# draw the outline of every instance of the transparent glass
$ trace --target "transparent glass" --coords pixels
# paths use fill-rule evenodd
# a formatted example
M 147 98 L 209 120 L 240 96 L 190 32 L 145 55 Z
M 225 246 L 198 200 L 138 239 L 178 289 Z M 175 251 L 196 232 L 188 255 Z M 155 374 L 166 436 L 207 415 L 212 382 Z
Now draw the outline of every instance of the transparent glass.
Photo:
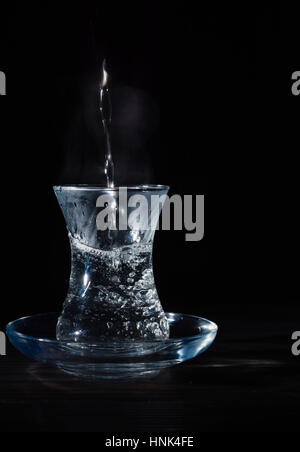
M 160 340 L 169 337 L 169 325 L 157 293 L 154 280 L 152 264 L 152 250 L 155 231 L 164 199 L 170 187 L 157 185 L 111 188 L 97 186 L 74 185 L 70 186 L 55 186 L 54 190 L 66 222 L 71 247 L 72 265 L 68 293 L 63 306 L 63 310 L 58 320 L 56 331 L 57 339 L 79 343 L 88 342 L 92 343 L 103 339 L 126 340 Z M 110 224 L 106 230 L 103 226 L 105 209 L 110 208 L 106 221 Z

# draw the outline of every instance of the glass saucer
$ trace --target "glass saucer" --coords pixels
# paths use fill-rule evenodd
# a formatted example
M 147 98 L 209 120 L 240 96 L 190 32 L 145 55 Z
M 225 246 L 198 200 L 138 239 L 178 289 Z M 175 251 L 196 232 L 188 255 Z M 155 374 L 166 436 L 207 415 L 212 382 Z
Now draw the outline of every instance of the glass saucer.
M 156 375 L 161 370 L 193 358 L 202 353 L 211 345 L 216 336 L 218 328 L 216 324 L 208 320 L 196 316 L 174 313 L 166 313 L 170 328 L 170 338 L 162 340 L 148 340 L 144 342 L 130 341 L 104 340 L 93 343 L 82 343 L 58 341 L 55 336 L 58 313 L 46 313 L 19 319 L 8 324 L 6 331 L 10 342 L 22 353 L 30 358 L 56 366 L 66 373 L 79 377 L 90 378 L 120 378 L 125 379 Z

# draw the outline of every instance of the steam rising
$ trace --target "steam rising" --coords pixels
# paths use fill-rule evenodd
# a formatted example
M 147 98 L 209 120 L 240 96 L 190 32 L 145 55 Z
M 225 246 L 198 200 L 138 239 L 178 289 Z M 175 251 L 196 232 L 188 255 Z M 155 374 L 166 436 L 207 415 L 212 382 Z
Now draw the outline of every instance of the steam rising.
M 159 131 L 159 110 L 157 104 L 149 94 L 141 89 L 120 84 L 115 81 L 110 92 L 113 109 L 113 120 L 111 124 L 111 134 L 113 154 L 116 161 L 115 176 L 118 185 L 128 185 L 157 183 L 153 169 L 154 158 L 160 148 Z M 71 91 L 77 94 L 70 106 L 70 112 L 65 115 L 70 117 L 70 122 L 65 139 L 63 150 L 62 172 L 59 177 L 61 183 L 75 183 L 106 184 L 104 158 L 106 146 L 106 139 L 102 125 L 99 125 L 99 73 L 95 72 L 84 79 L 78 80 L 77 84 L 79 88 Z M 110 86 L 109 74 L 107 82 Z

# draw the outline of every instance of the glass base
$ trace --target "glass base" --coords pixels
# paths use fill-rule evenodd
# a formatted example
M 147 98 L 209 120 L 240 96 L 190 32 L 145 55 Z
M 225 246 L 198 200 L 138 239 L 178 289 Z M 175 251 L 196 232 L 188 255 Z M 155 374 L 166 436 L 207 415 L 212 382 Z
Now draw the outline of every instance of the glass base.
M 127 379 L 149 377 L 154 377 L 163 369 L 183 362 L 193 358 L 202 353 L 211 345 L 217 334 L 217 326 L 211 321 L 195 316 L 173 313 L 166 313 L 170 329 L 170 338 L 144 341 L 122 340 L 103 340 L 91 343 L 69 342 L 56 340 L 56 326 L 59 313 L 47 313 L 19 319 L 7 325 L 7 334 L 10 341 L 19 351 L 28 357 L 38 361 L 56 366 L 64 372 L 81 378 Z

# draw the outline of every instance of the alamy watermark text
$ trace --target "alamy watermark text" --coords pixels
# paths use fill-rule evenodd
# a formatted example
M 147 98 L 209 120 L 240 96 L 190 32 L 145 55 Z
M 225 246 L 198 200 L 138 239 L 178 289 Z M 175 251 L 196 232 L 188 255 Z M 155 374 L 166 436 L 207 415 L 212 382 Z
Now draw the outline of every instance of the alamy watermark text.
M 294 73 L 293 71 L 292 77 L 291 77 L 293 81 L 291 88 L 292 93 L 295 97 L 296 96 L 300 95 L 300 71 L 295 71 Z
M 186 230 L 185 237 L 186 241 L 199 241 L 203 239 L 204 235 L 204 195 L 186 195 L 182 196 L 178 195 L 169 196 L 165 194 L 157 194 L 145 195 L 141 193 L 128 196 L 127 188 L 123 187 L 118 189 L 118 194 L 104 194 L 99 196 L 95 206 L 101 209 L 97 216 L 96 220 L 97 230 L 101 231 L 112 230 L 127 231 L 125 230 L 138 231 L 154 231 L 159 229 L 166 230 Z M 159 217 L 162 210 L 161 222 L 159 222 Z M 171 224 L 171 216 L 173 220 L 173 227 Z
M 6 95 L 6 76 L 4 72 L 2 71 L 0 71 L 0 95 Z
M 6 338 L 5 334 L 1 331 L 0 332 L 0 356 L 5 356 L 6 354 Z
M 299 356 L 300 354 L 300 331 L 294 331 L 292 335 L 292 340 L 295 341 L 292 346 L 292 354 L 295 356 Z

